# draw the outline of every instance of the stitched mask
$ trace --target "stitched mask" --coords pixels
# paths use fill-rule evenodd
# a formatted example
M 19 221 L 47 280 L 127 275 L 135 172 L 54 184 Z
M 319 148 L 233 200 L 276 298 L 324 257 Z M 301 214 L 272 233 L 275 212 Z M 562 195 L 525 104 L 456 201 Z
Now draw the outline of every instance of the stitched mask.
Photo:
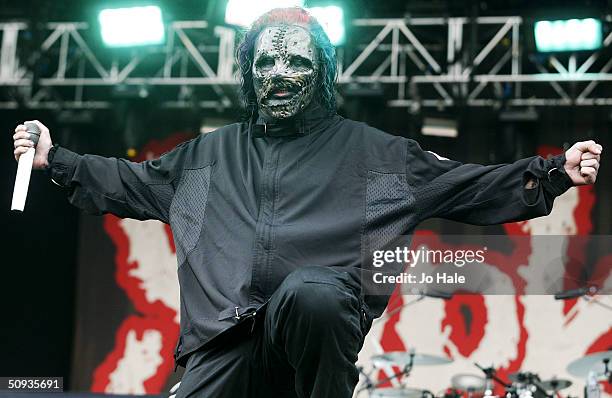
M 292 117 L 301 112 L 312 100 L 318 75 L 318 62 L 316 49 L 308 31 L 304 28 L 296 25 L 279 25 L 265 28 L 257 39 L 254 52 L 253 71 L 253 83 L 260 111 L 267 116 L 276 119 L 284 119 Z

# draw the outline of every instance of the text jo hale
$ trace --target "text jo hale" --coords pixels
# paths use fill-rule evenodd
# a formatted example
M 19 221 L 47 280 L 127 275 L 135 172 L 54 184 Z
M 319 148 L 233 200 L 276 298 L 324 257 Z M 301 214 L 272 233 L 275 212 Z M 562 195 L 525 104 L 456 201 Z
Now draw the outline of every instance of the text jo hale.
M 373 276 L 373 281 L 378 284 L 383 283 L 390 283 L 394 284 L 398 283 L 405 284 L 428 284 L 432 283 L 443 284 L 462 284 L 466 283 L 466 277 L 457 273 L 451 273 L 441 272 L 434 275 L 423 273 L 419 274 L 421 275 L 404 273 L 397 275 L 384 275 L 381 273 L 375 273 Z

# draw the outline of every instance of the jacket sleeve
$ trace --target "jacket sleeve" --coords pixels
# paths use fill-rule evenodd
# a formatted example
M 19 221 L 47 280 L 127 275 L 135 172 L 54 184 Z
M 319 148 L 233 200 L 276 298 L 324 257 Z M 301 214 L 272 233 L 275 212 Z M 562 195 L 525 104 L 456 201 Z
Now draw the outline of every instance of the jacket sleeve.
M 408 140 L 407 175 L 408 183 L 412 186 L 421 219 L 437 217 L 478 225 L 488 225 L 525 220 L 546 215 L 551 212 L 554 199 L 574 185 L 564 169 L 565 157 L 564 153 L 548 159 L 537 156 L 522 159 L 510 164 L 489 165 L 465 164 L 443 158 L 431 152 L 422 150 L 416 141 Z
M 53 182 L 67 189 L 69 202 L 88 213 L 97 215 L 109 213 L 125 218 L 132 218 L 140 220 L 154 219 L 169 223 L 169 210 L 182 169 L 185 149 L 189 141 L 156 159 L 137 163 L 123 159 L 109 158 L 93 155 L 80 155 L 62 147 L 54 146 L 48 156 L 49 166 L 47 170 Z

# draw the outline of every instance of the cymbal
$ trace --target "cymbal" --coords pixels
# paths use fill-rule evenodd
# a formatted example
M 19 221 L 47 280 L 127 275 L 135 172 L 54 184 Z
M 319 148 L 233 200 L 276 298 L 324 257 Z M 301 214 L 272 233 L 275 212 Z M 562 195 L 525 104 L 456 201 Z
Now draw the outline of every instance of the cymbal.
M 548 391 L 558 391 L 569 387 L 573 384 L 570 380 L 562 379 L 556 379 L 552 378 L 554 379 L 547 380 L 540 382 L 541 387 Z
M 403 367 L 410 363 L 411 355 L 412 357 L 412 364 L 416 366 L 421 366 L 444 365 L 453 362 L 452 360 L 444 357 L 434 355 L 422 354 L 411 354 L 410 352 L 396 351 L 373 356 L 372 359 L 375 367 L 394 365 Z
M 612 369 L 612 351 L 606 351 L 588 355 L 573 361 L 568 365 L 567 370 L 571 375 L 584 378 L 588 377 L 588 374 L 592 371 L 596 374 L 603 374 L 605 370 L 604 359 L 609 361 L 608 368 Z
M 378 388 L 371 391 L 370 398 L 423 398 L 424 391 L 419 389 L 411 388 Z
M 486 382 L 485 378 L 478 376 L 470 374 L 456 374 L 451 379 L 451 384 L 453 388 L 465 391 L 484 391 Z

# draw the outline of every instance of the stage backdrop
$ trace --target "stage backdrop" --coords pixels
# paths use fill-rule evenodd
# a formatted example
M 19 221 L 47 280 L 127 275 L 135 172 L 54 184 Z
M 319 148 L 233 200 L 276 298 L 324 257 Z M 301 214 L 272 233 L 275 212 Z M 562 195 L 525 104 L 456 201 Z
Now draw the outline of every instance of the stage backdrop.
M 583 300 L 555 301 L 551 296 L 525 295 L 534 272 L 539 272 L 537 267 L 530 266 L 541 262 L 550 252 L 568 250 L 566 242 L 559 242 L 557 247 L 517 247 L 513 253 L 498 253 L 498 264 L 487 264 L 502 271 L 514 282 L 516 295 L 456 296 L 450 300 L 426 299 L 404 307 L 414 297 L 398 294 L 394 295 L 387 310 L 393 313 L 375 322 L 359 358 L 359 363 L 367 371 L 371 370 L 370 356 L 384 352 L 413 349 L 418 353 L 434 354 L 454 359 L 453 364 L 437 367 L 415 367 L 407 385 L 438 393 L 449 387 L 451 377 L 458 373 L 480 374 L 473 362 L 497 368 L 501 377 L 520 370 L 536 372 L 543 378 L 568 378 L 576 384 L 562 394 L 582 395 L 583 381 L 572 377 L 564 371 L 569 362 L 588 353 L 612 349 L 612 313 L 607 309 Z M 103 217 L 83 216 L 81 223 L 80 267 L 78 280 L 76 333 L 73 363 L 73 389 L 101 392 L 145 394 L 165 391 L 181 377 L 180 371 L 174 372 L 172 354 L 179 332 L 179 289 L 177 280 L 175 250 L 169 227 L 157 221 L 141 222 L 107 215 Z M 556 200 L 552 215 L 531 221 L 504 225 L 503 229 L 507 235 L 588 235 L 591 231 L 590 215 L 596 200 L 592 186 L 572 189 Z M 162 142 L 152 142 L 143 149 L 139 160 L 156 157 L 189 137 L 180 133 Z M 611 255 L 597 260 L 605 267 L 603 277 L 612 287 Z M 542 147 L 539 154 L 559 153 L 562 149 Z M 389 374 L 394 369 L 382 369 L 372 373 L 379 378 Z M 419 233 L 436 235 L 436 231 L 420 230 Z

